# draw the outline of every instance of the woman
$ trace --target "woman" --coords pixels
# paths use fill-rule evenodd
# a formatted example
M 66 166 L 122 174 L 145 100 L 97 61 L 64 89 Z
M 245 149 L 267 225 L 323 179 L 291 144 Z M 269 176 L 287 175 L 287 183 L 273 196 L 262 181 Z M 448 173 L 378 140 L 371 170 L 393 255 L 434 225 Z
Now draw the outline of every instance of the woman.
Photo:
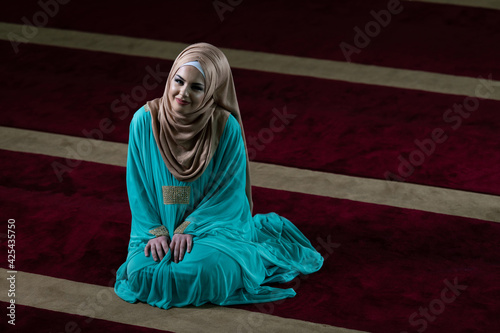
M 230 68 L 226 58 L 220 50 L 210 44 L 200 43 L 189 46 L 177 57 L 170 72 L 163 97 L 149 102 L 136 112 L 131 123 L 127 167 L 127 186 L 132 218 L 132 225 L 127 260 L 118 270 L 115 291 L 123 299 L 129 302 L 141 301 L 165 309 L 175 306 L 200 305 L 208 302 L 224 305 L 273 301 L 296 295 L 293 289 L 272 288 L 263 284 L 275 282 L 288 282 L 301 273 L 308 274 L 317 271 L 324 260 L 299 230 L 289 221 L 273 213 L 264 215 L 251 216 L 252 203 L 248 161 L 243 129 Z

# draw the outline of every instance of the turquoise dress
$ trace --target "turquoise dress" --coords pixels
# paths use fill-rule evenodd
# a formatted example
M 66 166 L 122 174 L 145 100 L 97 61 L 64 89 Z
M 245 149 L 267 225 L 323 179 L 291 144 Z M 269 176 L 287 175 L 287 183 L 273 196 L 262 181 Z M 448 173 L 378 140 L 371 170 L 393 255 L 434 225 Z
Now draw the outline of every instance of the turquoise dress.
M 208 302 L 220 305 L 226 305 L 274 301 L 295 296 L 294 290 L 269 287 L 264 284 L 290 281 L 299 274 L 308 274 L 319 270 L 323 263 L 323 259 L 301 232 L 288 220 L 274 213 L 256 215 L 252 217 L 245 191 L 246 169 L 246 155 L 239 124 L 233 116 L 229 116 L 215 154 L 202 176 L 192 182 L 178 181 L 170 172 L 164 163 L 154 138 L 151 125 L 151 115 L 143 107 L 136 112 L 131 122 L 127 166 L 127 187 L 132 218 L 131 232 L 127 259 L 117 272 L 115 291 L 125 301 L 133 303 L 138 301 L 162 308 L 179 307 L 189 305 L 201 305 Z M 164 225 L 171 235 L 185 220 L 190 222 L 182 233 L 193 235 L 193 248 L 178 264 L 171 261 L 170 250 L 159 263 L 144 255 L 144 249 L 148 241 L 156 236 L 149 232 Z M 176 186 L 189 187 L 188 203 L 174 204 L 164 204 L 163 186 Z

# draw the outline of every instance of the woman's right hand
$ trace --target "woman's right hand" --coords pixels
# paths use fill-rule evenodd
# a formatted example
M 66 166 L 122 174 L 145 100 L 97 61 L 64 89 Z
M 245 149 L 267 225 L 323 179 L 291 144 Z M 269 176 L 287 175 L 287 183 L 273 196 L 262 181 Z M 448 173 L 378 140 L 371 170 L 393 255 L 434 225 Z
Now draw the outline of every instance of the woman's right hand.
M 150 251 L 152 256 L 155 261 L 162 260 L 168 251 L 169 249 L 169 241 L 167 237 L 165 236 L 160 236 L 149 240 L 145 248 L 144 253 L 146 257 L 148 257 Z

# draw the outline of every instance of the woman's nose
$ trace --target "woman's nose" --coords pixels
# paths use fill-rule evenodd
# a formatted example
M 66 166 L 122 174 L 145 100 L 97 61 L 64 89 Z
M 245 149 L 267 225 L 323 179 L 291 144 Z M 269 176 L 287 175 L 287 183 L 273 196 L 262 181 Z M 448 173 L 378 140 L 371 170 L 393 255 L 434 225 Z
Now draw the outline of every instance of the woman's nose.
M 185 87 L 181 87 L 180 91 L 180 95 L 183 96 L 188 96 L 188 91 L 187 87 L 183 86 Z

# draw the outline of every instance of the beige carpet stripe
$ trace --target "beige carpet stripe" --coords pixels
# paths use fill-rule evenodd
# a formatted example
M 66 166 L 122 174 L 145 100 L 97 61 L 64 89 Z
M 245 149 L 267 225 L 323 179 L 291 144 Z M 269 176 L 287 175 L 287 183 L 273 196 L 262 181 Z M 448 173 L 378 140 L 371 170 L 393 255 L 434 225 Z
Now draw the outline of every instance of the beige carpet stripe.
M 262 163 L 252 162 L 250 164 L 253 186 L 322 196 L 419 210 L 456 216 L 475 218 L 488 221 L 500 222 L 500 196 L 489 195 L 471 192 L 405 183 L 341 175 Z M 81 160 L 120 166 L 126 166 L 127 144 L 110 142 L 6 127 L 0 127 L 0 149 L 30 153 L 35 153 L 66 158 L 70 157 Z M 80 155 L 69 155 L 73 151 L 85 153 Z M 83 147 L 92 147 L 84 151 Z M 57 181 L 55 173 L 53 181 Z
M 110 142 L 106 141 L 89 139 L 64 135 L 0 126 L 0 149 L 21 152 L 47 155 L 112 165 L 121 166 L 126 166 L 126 162 L 128 145 L 123 143 Z
M 233 67 L 276 73 L 311 77 L 390 87 L 411 89 L 424 91 L 467 96 L 475 96 L 479 82 L 478 78 L 451 75 L 428 72 L 376 66 L 328 60 L 317 59 L 223 48 L 223 50 Z M 159 59 L 174 60 L 180 51 L 185 48 L 187 44 L 129 37 L 40 27 L 37 34 L 28 41 L 37 44 L 64 47 L 84 50 L 97 51 L 134 56 L 141 56 Z M 22 37 L 22 24 L 0 23 L 0 40 L 9 40 L 9 32 Z M 500 89 L 494 89 L 487 99 L 500 100 Z M 500 86 L 500 81 L 493 81 L 495 85 Z M 488 77 L 489 73 L 481 73 L 483 77 Z M 22 43 L 19 47 L 22 53 Z M 345 42 L 352 43 L 352 39 Z
M 474 7 L 489 9 L 500 10 L 500 0 L 409 0 L 412 1 L 423 2 L 430 3 L 441 4 L 461 6 Z
M 210 305 L 199 307 L 173 308 L 168 310 L 158 309 L 142 303 L 130 304 L 117 297 L 112 288 L 78 282 L 19 271 L 16 274 L 16 293 L 15 300 L 18 304 L 65 313 L 85 316 L 76 325 L 83 326 L 85 320 L 92 318 L 155 329 L 179 332 L 292 332 L 359 333 L 359 331 L 298 320 L 284 318 L 263 313 Z M 9 283 L 6 278 L 11 275 L 6 269 L 1 268 L 1 291 L 9 290 Z M 6 292 L 1 292 L 0 301 L 10 302 Z M 17 315 L 16 321 L 20 322 L 25 319 Z M 61 327 L 59 331 L 64 331 L 66 327 Z
M 397 207 L 478 219 L 496 222 L 500 222 L 500 196 L 489 195 L 471 192 L 408 183 L 341 175 L 261 163 L 251 163 L 252 184 L 261 187 L 322 196 Z

